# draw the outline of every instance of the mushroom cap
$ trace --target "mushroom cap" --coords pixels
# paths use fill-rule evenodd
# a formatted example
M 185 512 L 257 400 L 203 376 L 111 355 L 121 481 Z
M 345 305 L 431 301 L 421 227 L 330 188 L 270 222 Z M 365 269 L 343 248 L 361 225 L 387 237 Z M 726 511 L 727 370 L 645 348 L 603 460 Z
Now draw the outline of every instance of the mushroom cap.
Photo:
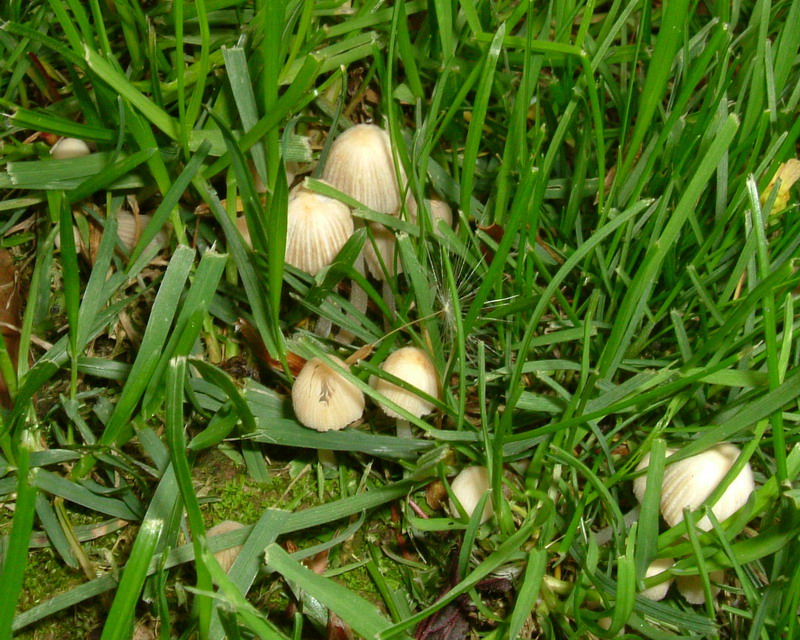
M 338 201 L 305 189 L 295 190 L 288 203 L 285 259 L 287 263 L 315 276 L 322 268 L 329 265 L 353 233 L 354 225 L 349 207 Z
M 137 216 L 127 211 L 120 211 L 117 216 L 117 222 L 118 226 L 117 230 L 119 238 L 129 252 L 135 247 L 145 228 L 151 220 L 151 216 L 146 214 L 141 214 Z M 168 244 L 168 235 L 162 228 L 150 242 L 145 250 L 149 250 L 157 246 L 159 250 Z
M 401 379 L 420 390 L 435 398 L 439 398 L 437 373 L 430 359 L 424 351 L 418 348 L 409 346 L 399 349 L 386 358 L 381 367 L 384 371 Z M 376 376 L 371 376 L 370 383 L 373 388 L 416 417 L 420 417 L 433 411 L 434 405 L 413 392 L 409 391 Z M 386 416 L 403 419 L 401 415 L 386 405 L 379 403 Z
M 682 522 L 684 509 L 694 510 L 701 506 L 718 485 L 733 465 L 740 453 L 738 447 L 729 443 L 721 443 L 699 454 L 669 465 L 664 469 L 660 502 L 662 516 L 670 527 Z M 720 521 L 725 520 L 745 504 L 755 488 L 752 470 L 748 462 L 712 508 L 715 517 Z M 634 492 L 639 502 L 643 500 L 646 487 L 646 476 L 642 475 L 634 481 Z M 699 529 L 707 531 L 712 528 L 710 520 L 705 516 L 696 524 Z M 649 463 L 649 452 L 638 465 L 637 470 L 646 469 Z M 674 453 L 676 449 L 668 449 L 667 455 Z
M 365 406 L 364 394 L 354 385 L 318 358 L 308 360 L 295 380 L 292 390 L 292 399 L 294 411 L 299 421 L 305 426 L 319 431 L 340 430 L 362 417 Z M 329 358 L 346 369 L 346 364 L 334 355 Z
M 229 572 L 236 559 L 244 545 L 237 545 L 227 549 L 223 549 L 214 553 L 215 558 L 225 572 Z M 211 538 L 215 536 L 220 535 L 243 528 L 244 524 L 231 520 L 225 520 L 210 528 L 206 533 L 207 537 Z
M 673 578 L 669 579 L 645 590 L 639 593 L 644 597 L 654 601 L 658 601 L 663 600 L 666 596 L 670 586 L 673 582 Z M 653 561 L 648 567 L 645 573 L 645 577 L 648 578 L 659 574 L 671 568 L 674 564 L 674 559 L 670 558 L 660 558 Z
M 389 134 L 380 127 L 370 124 L 359 124 L 348 129 L 338 136 L 331 146 L 322 177 L 334 187 L 373 210 L 385 214 L 396 215 L 401 205 L 401 195 L 396 176 Z
M 467 514 L 471 517 L 483 495 L 489 490 L 489 477 L 487 468 L 482 466 L 471 466 L 463 469 L 450 484 L 453 493 Z M 494 513 L 492 499 L 487 499 L 481 517 L 481 523 L 486 522 Z M 450 513 L 455 517 L 459 517 L 460 513 L 453 501 L 449 500 Z
M 679 592 L 689 604 L 701 605 L 705 603 L 705 596 L 702 585 L 702 581 L 699 575 L 676 576 L 676 585 Z M 720 589 L 714 583 L 722 583 L 725 576 L 724 571 L 712 571 L 709 575 L 711 583 L 711 592 L 714 597 L 719 593 Z
M 452 226 L 453 216 L 450 206 L 445 201 L 436 198 L 425 199 L 425 204 L 431 215 L 429 218 L 434 232 L 436 231 L 440 220 L 444 221 L 448 226 Z M 411 221 L 416 223 L 418 212 L 417 201 L 410 197 L 407 200 L 406 205 Z
M 76 158 L 88 155 L 92 152 L 85 141 L 75 138 L 61 138 L 50 148 L 50 153 L 53 159 L 59 160 Z

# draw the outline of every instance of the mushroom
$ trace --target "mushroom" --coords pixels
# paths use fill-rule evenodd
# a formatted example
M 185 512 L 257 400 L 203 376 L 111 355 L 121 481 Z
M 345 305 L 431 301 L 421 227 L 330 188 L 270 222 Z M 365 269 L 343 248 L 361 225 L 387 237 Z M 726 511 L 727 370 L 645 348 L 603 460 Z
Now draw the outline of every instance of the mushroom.
M 128 252 L 132 251 L 138 242 L 143 231 L 150 221 L 152 216 L 146 214 L 136 215 L 130 212 L 122 210 L 117 215 L 117 235 L 119 240 Z M 103 232 L 99 225 L 92 223 L 89 227 L 88 247 L 86 246 L 77 226 L 73 224 L 73 236 L 77 253 L 85 255 L 91 264 L 95 264 Z M 155 249 L 159 250 L 168 244 L 169 238 L 167 231 L 161 229 L 145 248 L 145 252 Z M 55 237 L 55 247 L 60 250 L 61 246 L 60 234 Z
M 666 596 L 673 579 L 671 576 L 669 579 L 654 586 L 640 592 L 640 595 L 650 600 L 657 601 L 663 600 Z M 653 561 L 646 570 L 645 574 L 645 578 L 647 578 L 658 575 L 671 568 L 674 564 L 673 558 L 660 558 Z
M 451 483 L 452 492 L 468 516 L 471 517 L 483 495 L 489 490 L 489 477 L 487 468 L 482 466 L 471 466 L 463 469 Z M 480 522 L 484 523 L 494 514 L 492 499 L 487 499 L 484 506 Z M 450 499 L 449 506 L 451 514 L 456 518 L 460 517 L 460 513 L 454 502 Z
M 286 262 L 314 276 L 324 267 L 329 265 L 353 233 L 354 227 L 349 207 L 338 201 L 301 187 L 293 192 L 288 204 L 285 258 Z
M 338 136 L 331 146 L 322 176 L 332 186 L 373 210 L 384 214 L 397 215 L 401 205 L 401 192 L 397 182 L 390 138 L 387 132 L 373 124 L 359 124 L 348 129 Z M 401 167 L 401 179 L 403 175 Z
M 223 570 L 228 574 L 236 559 L 243 547 L 242 545 L 237 545 L 232 547 L 215 552 L 214 555 Z M 229 520 L 225 520 L 207 530 L 206 536 L 210 538 L 243 528 L 245 526 L 237 521 Z
M 71 159 L 85 156 L 90 154 L 91 150 L 85 141 L 75 138 L 67 138 L 60 138 L 50 149 L 50 153 L 53 159 L 58 160 Z
M 661 513 L 668 525 L 672 527 L 682 522 L 684 509 L 697 510 L 716 488 L 731 468 L 741 452 L 735 445 L 728 443 L 721 443 L 699 454 L 669 465 L 664 469 L 660 503 Z M 744 505 L 755 488 L 752 470 L 748 462 L 712 508 L 712 512 L 719 521 L 725 520 Z M 647 475 L 642 475 L 634 481 L 634 492 L 639 502 L 643 500 L 646 488 Z M 709 517 L 705 516 L 697 522 L 697 527 L 705 532 L 712 528 Z M 650 457 L 648 453 L 636 468 L 640 471 L 647 468 Z M 667 456 L 675 453 L 676 449 L 667 449 Z
M 427 354 L 421 349 L 409 346 L 400 349 L 388 356 L 381 366 L 382 370 L 404 381 L 438 400 L 439 395 L 437 374 L 434 366 Z M 370 383 L 374 389 L 399 406 L 418 418 L 433 411 L 434 405 L 417 394 L 376 376 L 371 376 Z M 398 435 L 402 437 L 411 437 L 410 425 L 398 412 L 386 405 L 379 402 L 381 408 L 387 416 L 396 418 Z
M 356 386 L 318 358 L 311 358 L 304 366 L 295 380 L 292 390 L 292 400 L 294 411 L 299 421 L 305 426 L 319 431 L 340 430 L 360 418 L 364 412 L 365 403 L 363 394 Z M 331 360 L 345 369 L 345 363 L 335 356 L 329 356 Z
M 687 575 L 676 577 L 676 585 L 679 592 L 689 604 L 702 605 L 706 601 L 701 579 L 699 575 Z M 724 579 L 724 571 L 713 571 L 708 574 L 711 582 L 711 593 L 713 598 L 720 592 L 720 588 L 715 585 L 715 583 L 721 583 Z
M 394 232 L 381 224 L 372 222 L 369 226 L 372 232 L 374 243 L 368 241 L 365 246 L 364 253 L 365 260 L 371 274 L 380 281 L 385 281 L 387 273 L 393 276 L 403 272 L 402 264 L 395 258 L 395 250 L 396 242 Z M 430 212 L 429 219 L 434 232 L 438 233 L 438 222 L 442 219 L 448 226 L 452 225 L 452 213 L 450 208 L 444 201 L 436 199 L 426 200 L 425 202 Z M 409 198 L 407 204 L 409 218 L 412 223 L 417 223 L 418 208 L 415 200 Z M 386 272 L 382 267 L 381 262 L 386 266 Z

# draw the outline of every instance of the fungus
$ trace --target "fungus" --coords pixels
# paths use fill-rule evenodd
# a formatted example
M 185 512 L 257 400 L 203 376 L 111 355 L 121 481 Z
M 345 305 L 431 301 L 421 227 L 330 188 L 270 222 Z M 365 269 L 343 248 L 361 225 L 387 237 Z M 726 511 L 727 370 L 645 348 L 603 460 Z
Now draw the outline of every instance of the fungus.
M 365 405 L 363 393 L 353 384 L 318 358 L 312 358 L 305 365 L 295 380 L 292 390 L 292 400 L 294 411 L 299 421 L 305 426 L 319 431 L 340 430 L 362 417 Z M 339 365 L 346 368 L 346 364 L 334 356 L 329 358 Z
M 235 561 L 242 549 L 244 545 L 237 545 L 232 547 L 215 552 L 214 555 L 221 568 L 228 574 Z M 210 538 L 243 528 L 245 526 L 237 521 L 229 520 L 225 520 L 207 530 L 206 536 Z
M 322 176 L 328 182 L 335 188 L 353 198 L 372 210 L 389 215 L 396 215 L 401 205 L 401 192 L 397 182 L 389 134 L 374 124 L 359 124 L 348 129 L 338 136 L 331 146 Z
M 482 466 L 471 466 L 463 469 L 451 483 L 452 492 L 468 516 L 471 517 L 477 507 L 480 500 L 489 490 L 489 477 L 487 468 Z M 481 517 L 481 524 L 487 521 L 494 513 L 492 499 L 486 499 Z M 451 514 L 458 519 L 460 513 L 454 502 L 450 499 L 449 504 Z
M 671 576 L 670 578 L 654 586 L 640 592 L 640 595 L 650 600 L 657 601 L 663 600 L 666 596 L 673 579 Z M 647 578 L 658 575 L 671 568 L 674 564 L 673 558 L 661 558 L 653 561 L 648 567 L 645 573 L 645 578 Z
M 676 577 L 676 585 L 679 592 L 689 604 L 700 605 L 704 604 L 706 600 L 701 579 L 699 575 L 687 575 Z M 720 590 L 715 583 L 721 583 L 724 579 L 724 571 L 713 571 L 709 573 L 709 577 L 711 584 L 711 591 L 712 597 L 716 597 Z
M 412 386 L 435 398 L 439 398 L 438 380 L 435 368 L 427 354 L 421 349 L 409 346 L 399 349 L 386 358 L 381 367 L 386 372 L 406 382 Z M 416 393 L 373 375 L 370 379 L 371 386 L 388 399 L 418 418 L 433 411 L 434 405 Z M 398 436 L 411 437 L 410 425 L 400 414 L 390 407 L 379 402 L 381 408 L 387 416 L 397 418 Z
M 723 479 L 731 468 L 740 454 L 740 450 L 735 445 L 728 443 L 721 443 L 699 454 L 666 466 L 663 476 L 660 503 L 661 513 L 668 525 L 672 527 L 683 521 L 683 513 L 685 509 L 695 510 L 702 505 Z M 712 512 L 719 521 L 725 520 L 745 504 L 755 487 L 752 470 L 748 462 L 712 508 Z M 634 480 L 634 492 L 639 502 L 643 500 L 646 488 L 647 475 L 643 475 Z M 697 527 L 705 532 L 712 528 L 709 517 L 705 516 L 697 522 Z M 639 471 L 647 468 L 650 457 L 648 453 L 637 467 Z M 668 449 L 667 456 L 675 453 L 676 449 Z
M 89 147 L 85 141 L 75 138 L 61 138 L 50 148 L 50 153 L 53 159 L 58 160 L 71 159 L 89 155 L 91 151 Z
M 285 262 L 315 276 L 322 268 L 329 265 L 353 233 L 354 227 L 349 207 L 338 201 L 301 187 L 293 192 L 288 204 Z

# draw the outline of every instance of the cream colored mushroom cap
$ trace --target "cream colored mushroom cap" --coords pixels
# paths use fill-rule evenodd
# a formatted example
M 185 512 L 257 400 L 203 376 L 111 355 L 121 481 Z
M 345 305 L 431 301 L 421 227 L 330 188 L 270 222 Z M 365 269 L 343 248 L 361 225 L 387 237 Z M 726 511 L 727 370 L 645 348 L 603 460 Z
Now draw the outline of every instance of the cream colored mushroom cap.
M 354 225 L 349 207 L 338 201 L 305 189 L 296 190 L 288 203 L 285 257 L 286 262 L 312 275 L 329 265 L 353 233 Z
M 56 160 L 71 159 L 89 155 L 91 151 L 88 145 L 85 141 L 75 138 L 61 138 L 54 144 L 50 150 L 51 157 Z
M 214 555 L 223 570 L 228 573 L 242 549 L 244 545 L 237 545 L 232 547 L 215 552 Z M 210 538 L 244 528 L 244 524 L 231 520 L 225 520 L 210 528 L 206 533 L 207 537 Z
M 701 506 L 718 485 L 733 465 L 741 451 L 734 445 L 729 443 L 721 443 L 699 454 L 667 466 L 664 471 L 660 501 L 661 513 L 668 525 L 672 527 L 683 521 L 683 510 L 687 508 L 694 510 Z M 744 505 L 755 488 L 752 470 L 748 462 L 712 508 L 715 517 L 721 522 L 726 519 Z M 646 488 L 646 476 L 642 475 L 634 481 L 634 492 L 638 500 L 642 502 Z M 696 524 L 699 529 L 707 531 L 712 528 L 710 520 L 705 516 Z M 647 469 L 650 457 L 648 453 L 638 466 L 637 470 Z M 671 455 L 676 449 L 670 449 L 666 454 Z
M 424 351 L 415 347 L 405 347 L 396 351 L 386 358 L 381 368 L 388 373 L 406 382 L 434 398 L 439 398 L 437 374 L 432 362 Z M 416 417 L 420 417 L 433 411 L 434 405 L 413 392 L 409 391 L 376 376 L 371 376 L 370 383 L 373 388 Z M 386 416 L 403 419 L 401 415 L 386 405 L 379 403 Z
M 397 182 L 391 148 L 390 138 L 387 132 L 375 125 L 361 124 L 354 126 L 340 134 L 331 146 L 322 177 L 333 186 L 369 208 L 384 214 L 396 215 L 400 208 L 401 202 L 400 189 Z
M 663 600 L 666 596 L 670 586 L 673 581 L 673 577 L 667 580 L 641 592 L 640 595 L 651 600 L 656 601 Z M 661 558 L 653 561 L 648 567 L 645 573 L 646 578 L 658 575 L 671 568 L 674 564 L 674 559 L 670 558 Z
M 465 511 L 471 517 L 483 495 L 489 490 L 489 477 L 487 467 L 479 466 L 471 466 L 463 469 L 451 483 L 451 489 Z M 481 517 L 481 523 L 486 522 L 494 513 L 492 501 L 489 497 L 486 502 Z M 458 519 L 460 513 L 453 501 L 449 500 L 450 513 Z
M 676 577 L 676 585 L 679 592 L 689 604 L 701 605 L 705 603 L 705 595 L 702 585 L 702 581 L 699 575 L 687 575 Z M 711 591 L 712 597 L 716 597 L 720 590 L 714 583 L 723 583 L 725 576 L 724 571 L 713 571 L 709 573 L 709 577 L 711 584 Z
M 294 411 L 299 421 L 305 426 L 319 431 L 340 430 L 362 417 L 365 406 L 364 394 L 354 385 L 318 358 L 311 358 L 304 366 L 295 380 L 292 390 L 292 399 Z M 331 360 L 345 368 L 346 364 L 338 358 L 330 356 Z
M 118 235 L 124 246 L 130 251 L 135 247 L 145 228 L 151 220 L 151 216 L 146 214 L 141 214 L 137 216 L 127 211 L 119 211 L 117 218 L 118 230 Z M 150 250 L 156 246 L 159 250 L 168 244 L 169 240 L 168 233 L 162 229 L 156 235 L 150 242 L 145 250 Z
M 445 222 L 447 226 L 452 226 L 453 216 L 450 206 L 445 202 L 437 198 L 425 199 L 425 204 L 431 213 L 430 220 L 433 231 L 437 231 L 439 221 L 441 220 Z M 406 205 L 408 211 L 412 222 L 416 222 L 418 213 L 418 207 L 416 201 L 412 198 L 408 198 Z

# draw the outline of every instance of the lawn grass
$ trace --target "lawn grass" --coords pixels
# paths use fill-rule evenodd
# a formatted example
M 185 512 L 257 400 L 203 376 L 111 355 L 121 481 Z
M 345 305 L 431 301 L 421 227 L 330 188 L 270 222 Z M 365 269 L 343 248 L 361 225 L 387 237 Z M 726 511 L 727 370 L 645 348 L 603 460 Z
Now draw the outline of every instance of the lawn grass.
M 11 250 L 19 274 L 2 276 L 25 293 L 24 311 L 0 333 L 0 369 L 12 399 L 0 415 L 0 639 L 92 629 L 103 638 L 129 637 L 135 629 L 162 638 L 420 637 L 428 640 L 598 637 L 795 638 L 800 597 L 798 475 L 800 471 L 800 345 L 796 336 L 800 215 L 796 186 L 772 182 L 782 165 L 797 158 L 800 132 L 800 1 L 545 2 L 237 0 L 147 1 L 10 0 L 0 6 L 0 173 L 2 246 Z M 658 491 L 647 492 L 637 521 L 628 518 L 637 463 L 651 453 L 650 481 L 661 477 L 667 446 L 687 458 L 723 441 L 736 443 L 743 455 L 706 504 L 713 504 L 745 463 L 753 467 L 757 489 L 739 513 L 705 533 L 694 525 L 708 508 L 671 529 L 658 517 Z M 442 198 L 454 209 L 454 226 L 373 212 L 318 180 L 332 139 L 352 124 L 372 121 L 386 128 L 409 199 Z M 304 179 L 307 187 L 355 206 L 355 218 L 394 229 L 402 274 L 380 281 L 359 271 L 359 253 L 374 240 L 369 225 L 357 231 L 329 267 L 312 277 L 284 263 L 289 188 Z M 354 366 L 343 373 L 369 397 L 363 421 L 344 431 L 317 433 L 296 422 L 287 393 L 303 359 L 335 354 Z M 368 383 L 390 352 L 411 343 L 428 351 L 442 383 L 433 414 L 409 419 L 413 438 L 399 438 Z M 494 518 L 455 518 L 446 508 L 449 483 L 462 467 L 488 467 Z M 689 606 L 674 589 L 656 603 L 639 594 L 665 578 L 696 574 L 709 597 L 719 569 L 725 571 L 721 594 Z M 153 215 L 131 250 L 116 239 L 119 212 L 134 209 Z M 94 153 L 83 158 L 52 161 L 48 151 L 58 135 L 86 139 Z M 239 545 L 243 551 L 226 575 L 213 552 Z M 245 527 L 211 538 L 205 531 L 223 519 L 241 519 Z M 666 576 L 644 578 L 653 558 L 676 560 Z M 246 505 L 231 498 L 231 478 L 253 496 Z M 48 575 L 35 575 L 56 561 L 61 573 L 48 590 Z M 166 228 L 170 245 L 159 252 L 148 244 Z M 237 232 L 236 217 L 244 215 L 254 249 Z M 369 297 L 366 312 L 350 301 L 358 287 Z M 329 336 L 313 332 L 319 317 L 335 326 Z

